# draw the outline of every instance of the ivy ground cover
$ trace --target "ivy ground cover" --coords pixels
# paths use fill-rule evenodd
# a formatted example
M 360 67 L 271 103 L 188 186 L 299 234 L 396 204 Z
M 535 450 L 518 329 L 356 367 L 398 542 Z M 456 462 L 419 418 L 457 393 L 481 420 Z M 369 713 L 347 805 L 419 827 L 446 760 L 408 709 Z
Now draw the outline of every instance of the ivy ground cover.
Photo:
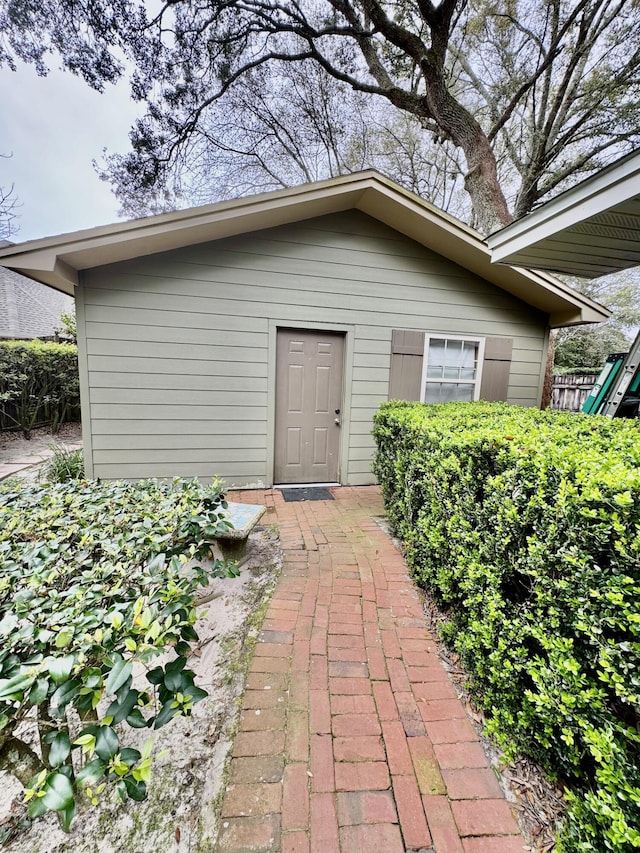
M 626 851 L 640 847 L 640 433 L 638 422 L 481 403 L 431 406 L 393 402 L 382 406 L 375 418 L 374 433 L 378 450 L 373 468 L 381 484 L 390 521 L 406 544 L 407 557 L 419 583 L 430 589 L 448 616 L 443 637 L 463 657 L 471 688 L 485 712 L 488 731 L 510 755 L 519 752 L 535 759 L 566 788 L 567 816 L 559 838 L 558 851 Z
M 12 774 L 25 786 L 30 818 L 37 818 L 51 810 L 59 813 L 63 826 L 69 828 L 80 796 L 95 802 L 111 789 L 123 799 L 144 800 L 152 762 L 150 746 L 140 750 L 122 747 L 120 733 L 123 727 L 159 729 L 178 715 L 188 715 L 194 704 L 206 696 L 186 664 L 191 642 L 196 640 L 196 592 L 212 578 L 236 574 L 232 566 L 210 560 L 210 539 L 227 530 L 224 495 L 218 485 L 204 487 L 194 481 L 124 483 L 120 482 L 72 481 L 61 484 L 0 489 L 0 768 Z M 169 651 L 164 667 L 157 665 L 157 655 Z M 134 681 L 134 666 L 145 675 Z M 36 727 L 36 743 L 29 734 Z

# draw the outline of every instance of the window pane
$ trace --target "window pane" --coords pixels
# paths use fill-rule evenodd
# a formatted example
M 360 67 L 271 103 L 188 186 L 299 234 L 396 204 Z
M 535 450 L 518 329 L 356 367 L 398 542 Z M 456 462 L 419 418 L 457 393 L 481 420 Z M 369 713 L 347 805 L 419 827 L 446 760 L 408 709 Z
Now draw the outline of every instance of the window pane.
M 440 403 L 457 401 L 468 402 L 473 400 L 474 385 L 470 383 L 449 383 L 427 382 L 425 390 L 425 403 Z
M 443 378 L 450 379 L 460 379 L 460 368 L 456 367 L 445 367 L 443 371 Z
M 428 362 L 430 366 L 442 366 L 445 362 L 445 353 L 446 341 L 442 339 L 431 339 L 429 343 Z
M 461 341 L 447 340 L 446 343 L 444 364 L 453 367 L 457 367 L 460 365 L 461 361 L 463 342 Z
M 443 384 L 441 388 L 440 397 L 442 402 L 453 402 L 459 400 L 460 398 L 458 395 L 457 390 L 458 386 L 455 384 Z
M 465 341 L 463 346 L 461 366 L 469 368 L 470 367 L 476 367 L 477 359 L 478 344 L 475 342 Z
M 468 380 L 472 381 L 475 380 L 476 373 L 475 369 L 471 368 L 463 368 L 460 370 L 460 374 L 459 378 L 463 380 Z
M 430 362 L 427 367 L 427 377 L 430 378 L 436 378 L 434 379 L 442 378 L 443 374 L 443 367 L 438 365 L 432 365 Z
M 461 383 L 456 385 L 456 396 L 451 398 L 460 401 L 466 401 L 468 402 L 473 400 L 474 385 L 470 384 Z
M 440 395 L 442 387 L 442 383 L 437 383 L 429 382 L 426 384 L 425 401 L 427 403 L 437 403 L 441 402 Z

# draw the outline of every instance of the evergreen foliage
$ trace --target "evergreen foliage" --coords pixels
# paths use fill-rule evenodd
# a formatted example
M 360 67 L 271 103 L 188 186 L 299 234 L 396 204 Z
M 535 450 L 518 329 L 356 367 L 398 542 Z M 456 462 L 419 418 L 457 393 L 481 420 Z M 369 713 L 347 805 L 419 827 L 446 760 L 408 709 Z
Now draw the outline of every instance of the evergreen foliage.
M 151 742 L 141 750 L 128 747 L 122 735 L 125 727 L 158 729 L 179 715 L 189 715 L 194 704 L 207 697 L 187 665 L 191 642 L 198 639 L 195 629 L 197 591 L 213 577 L 237 576 L 236 566 L 218 561 L 202 566 L 198 561 L 211 558 L 210 541 L 230 527 L 222 512 L 227 506 L 219 484 L 206 487 L 192 481 L 122 483 L 73 480 L 55 485 L 26 487 L 12 484 L 0 488 L 0 769 L 14 775 L 24 784 L 31 819 L 56 811 L 65 830 L 72 823 L 78 799 L 86 796 L 93 805 L 112 790 L 122 799 L 144 800 L 152 766 Z
M 640 430 L 637 422 L 481 403 L 432 406 L 393 402 L 383 405 L 375 417 L 374 435 L 378 446 L 374 469 L 381 483 L 389 518 L 406 545 L 407 557 L 419 583 L 430 589 L 448 616 L 443 636 L 463 659 L 474 692 L 485 711 L 488 732 L 511 754 L 518 751 L 536 760 L 565 785 L 568 811 L 558 848 L 562 853 L 621 852 L 640 847 L 640 609 L 637 590 L 640 580 Z
M 57 432 L 61 424 L 68 420 L 79 419 L 79 377 L 76 345 L 72 344 L 35 341 L 0 341 L 0 428 L 17 427 L 21 428 L 25 438 L 30 438 L 31 431 L 36 425 L 50 424 L 53 432 Z

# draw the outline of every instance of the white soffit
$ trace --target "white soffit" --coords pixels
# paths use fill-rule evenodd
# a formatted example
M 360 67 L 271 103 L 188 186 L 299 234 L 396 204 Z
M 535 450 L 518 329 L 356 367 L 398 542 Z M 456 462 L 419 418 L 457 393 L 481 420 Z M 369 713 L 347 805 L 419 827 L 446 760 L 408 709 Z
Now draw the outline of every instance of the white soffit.
M 494 262 L 513 264 L 593 278 L 640 265 L 640 151 L 636 151 L 491 236 L 487 240 Z
M 33 241 L 0 249 L 0 264 L 68 293 L 72 293 L 82 270 L 232 236 L 249 233 L 336 212 L 357 209 L 386 224 L 526 302 L 534 308 L 548 314 L 552 326 L 604 321 L 609 315 L 606 309 L 547 274 L 492 264 L 491 254 L 481 236 L 463 223 L 432 206 L 373 170 L 316 183 L 160 215 Z

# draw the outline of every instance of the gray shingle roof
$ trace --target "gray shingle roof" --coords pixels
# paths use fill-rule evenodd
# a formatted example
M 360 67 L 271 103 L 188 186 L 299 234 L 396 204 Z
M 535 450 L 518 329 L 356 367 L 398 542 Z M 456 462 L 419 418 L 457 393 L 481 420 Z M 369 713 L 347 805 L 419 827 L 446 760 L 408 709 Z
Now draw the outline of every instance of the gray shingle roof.
M 36 337 L 53 337 L 56 327 L 60 326 L 60 315 L 62 311 L 68 312 L 73 310 L 74 304 L 73 298 L 54 289 L 0 266 L 0 339 L 30 339 Z

